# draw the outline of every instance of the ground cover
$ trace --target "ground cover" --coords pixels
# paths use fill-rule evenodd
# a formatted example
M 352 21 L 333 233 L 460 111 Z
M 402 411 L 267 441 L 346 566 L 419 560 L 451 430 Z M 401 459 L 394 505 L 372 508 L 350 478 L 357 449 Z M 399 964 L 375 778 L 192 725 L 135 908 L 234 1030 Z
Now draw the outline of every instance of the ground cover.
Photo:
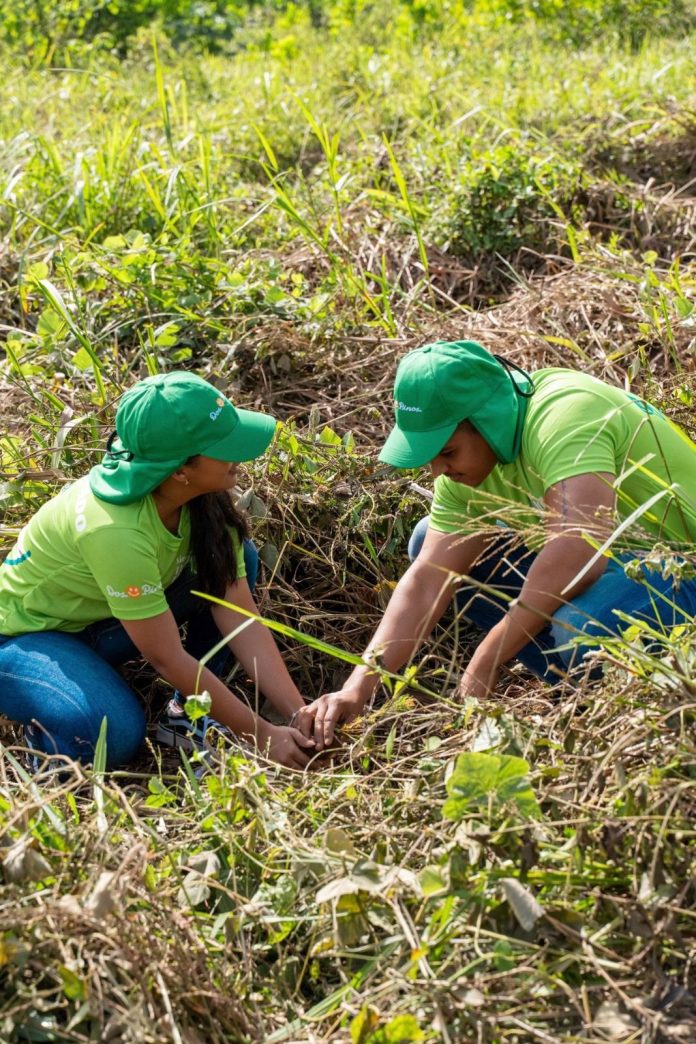
M 184 365 L 221 382 L 245 405 L 274 410 L 284 422 L 277 455 L 248 469 L 246 498 L 265 565 L 264 613 L 326 646 L 285 633 L 288 658 L 308 697 L 338 685 L 346 666 L 330 649 L 359 652 L 404 565 L 406 539 L 428 502 L 411 481 L 375 464 L 375 450 L 389 425 L 391 380 L 397 357 L 427 339 L 473 337 L 524 365 L 575 365 L 644 393 L 694 434 L 696 171 L 694 48 L 686 4 L 588 4 L 556 10 L 499 4 L 265 5 L 238 11 L 211 53 L 140 21 L 117 39 L 57 21 L 22 43 L 5 19 L 6 74 L 0 87 L 0 546 L 5 552 L 31 511 L 97 458 L 120 389 L 145 374 Z M 191 767 L 149 748 L 129 774 L 75 769 L 61 783 L 28 778 L 13 728 L 4 728 L 0 780 L 4 888 L 0 903 L 0 1037 L 9 1041 L 497 1041 L 692 1040 L 696 1034 L 694 987 L 694 633 L 685 627 L 658 662 L 638 626 L 601 652 L 606 676 L 573 692 L 551 692 L 516 668 L 506 672 L 495 699 L 460 706 L 450 698 L 470 638 L 450 622 L 409 681 L 383 693 L 372 716 L 348 729 L 333 760 L 305 779 L 222 751 L 213 773 L 198 781 Z M 133 680 L 155 704 L 164 693 L 146 672 Z

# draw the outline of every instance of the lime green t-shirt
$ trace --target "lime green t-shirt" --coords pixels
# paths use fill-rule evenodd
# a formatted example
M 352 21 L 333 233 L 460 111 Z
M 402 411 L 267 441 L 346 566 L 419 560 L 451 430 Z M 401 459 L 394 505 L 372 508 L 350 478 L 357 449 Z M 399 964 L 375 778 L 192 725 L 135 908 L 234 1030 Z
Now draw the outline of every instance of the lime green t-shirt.
M 162 523 L 151 495 L 129 505 L 110 504 L 94 496 L 86 476 L 43 505 L 27 524 L 0 569 L 0 634 L 13 635 L 46 630 L 77 632 L 92 623 L 111 617 L 124 620 L 144 620 L 166 611 L 168 606 L 164 592 L 190 562 L 190 517 L 186 507 L 182 510 L 178 534 L 171 533 Z M 238 578 L 246 575 L 242 546 L 235 532 L 231 533 L 236 552 Z
M 602 472 L 615 475 L 616 509 L 619 522 L 637 514 L 616 542 L 619 548 L 646 544 L 651 536 L 680 547 L 696 544 L 696 444 L 658 410 L 633 395 L 584 373 L 551 367 L 531 374 L 536 391 L 529 401 L 519 456 L 509 464 L 498 463 L 478 487 L 469 487 L 440 475 L 436 481 L 430 523 L 434 531 L 472 533 L 486 524 L 503 523 L 527 531 L 530 547 L 543 543 L 544 493 L 558 481 L 583 474 Z

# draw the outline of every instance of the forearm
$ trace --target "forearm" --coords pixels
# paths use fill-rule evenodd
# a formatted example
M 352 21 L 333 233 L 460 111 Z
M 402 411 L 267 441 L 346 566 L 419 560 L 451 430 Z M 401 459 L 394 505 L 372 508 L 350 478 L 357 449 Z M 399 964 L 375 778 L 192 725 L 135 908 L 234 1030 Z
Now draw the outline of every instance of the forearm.
M 559 540 L 548 544 L 540 553 L 530 569 L 519 596 L 499 623 L 489 631 L 477 648 L 475 657 L 490 664 L 492 669 L 510 660 L 533 638 L 544 628 L 559 607 L 594 583 L 605 569 L 605 559 L 598 560 L 576 585 L 571 582 L 592 557 L 592 549 L 582 540 Z
M 265 740 L 268 725 L 251 708 L 234 696 L 221 680 L 206 667 L 201 668 L 200 663 L 182 648 L 169 657 L 155 661 L 151 660 L 152 664 L 163 679 L 186 696 L 206 691 L 210 694 L 212 702 L 211 710 L 213 717 L 240 737 L 252 738 L 258 742 Z
M 383 617 L 363 655 L 366 663 L 355 668 L 344 687 L 359 690 L 364 705 L 379 685 L 379 674 L 368 664 L 379 656 L 379 665 L 391 672 L 396 672 L 407 663 L 428 637 L 450 601 L 453 593 L 453 574 L 433 566 L 428 567 L 415 562 L 399 581 Z
M 286 719 L 304 706 L 304 701 L 290 675 L 272 634 L 264 625 L 257 622 L 249 622 L 249 617 L 223 606 L 213 606 L 213 616 L 222 635 L 232 634 L 240 625 L 247 624 L 228 644 L 235 657 L 261 692 Z M 247 587 L 247 592 L 238 589 L 229 591 L 226 599 L 257 615 L 259 611 Z

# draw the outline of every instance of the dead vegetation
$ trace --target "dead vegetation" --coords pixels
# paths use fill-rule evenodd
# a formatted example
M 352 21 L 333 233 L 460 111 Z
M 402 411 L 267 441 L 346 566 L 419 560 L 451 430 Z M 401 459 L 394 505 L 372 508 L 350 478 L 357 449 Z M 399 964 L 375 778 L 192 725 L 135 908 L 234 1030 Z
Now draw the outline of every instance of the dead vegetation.
M 0 768 L 0 1040 L 145 1044 L 474 1042 L 481 1044 L 619 1041 L 664 1044 L 696 1040 L 694 851 L 696 838 L 695 637 L 691 624 L 676 636 L 662 661 L 649 654 L 640 632 L 602 650 L 603 680 L 551 691 L 514 666 L 506 670 L 495 699 L 458 705 L 452 687 L 474 637 L 448 618 L 419 662 L 417 679 L 430 695 L 382 691 L 372 713 L 343 732 L 340 747 L 308 775 L 294 777 L 228 749 L 217 752 L 210 772 L 148 744 L 128 773 L 69 766 L 62 776 L 26 773 L 20 730 L 4 724 Z M 74 301 L 113 382 L 102 405 L 90 370 L 71 365 L 78 343 L 66 328 L 35 336 L 45 310 L 30 280 L 19 290 L 20 254 L 6 248 L 0 258 L 0 333 L 22 333 L 17 366 L 5 359 L 0 394 L 0 545 L 5 551 L 32 510 L 94 460 L 120 386 L 158 366 L 186 365 L 220 381 L 239 402 L 274 412 L 285 422 L 286 443 L 247 473 L 253 528 L 263 559 L 262 611 L 272 618 L 340 649 L 358 651 L 369 637 L 403 567 L 408 536 L 429 505 L 404 477 L 375 463 L 377 447 L 390 426 L 392 373 L 401 354 L 432 339 L 474 339 L 526 367 L 571 366 L 646 394 L 694 435 L 695 282 L 694 125 L 680 108 L 676 128 L 663 121 L 634 135 L 600 125 L 585 159 L 593 181 L 545 231 L 554 250 L 466 261 L 390 219 L 363 201 L 344 212 L 342 239 L 328 250 L 290 236 L 275 249 L 235 247 L 224 253 L 231 273 L 269 266 L 301 278 L 300 304 L 325 291 L 328 301 L 301 312 L 281 307 L 201 279 L 200 323 L 146 297 L 151 266 L 131 298 L 125 290 L 113 318 L 108 278 Z M 491 792 L 459 814 L 444 813 L 463 756 L 523 760 L 534 815 Z M 347 667 L 326 651 L 284 638 L 290 668 L 308 697 L 339 686 Z M 179 364 L 155 338 L 155 324 L 163 318 L 181 323 L 176 335 L 191 353 Z M 167 691 L 137 664 L 131 681 L 155 709 Z M 310 179 L 323 153 L 306 135 L 296 165 Z M 230 683 L 254 702 L 253 687 L 237 671 Z M 194 272 L 182 264 L 185 275 L 171 293 L 177 304 Z M 168 251 L 147 264 L 172 267 Z

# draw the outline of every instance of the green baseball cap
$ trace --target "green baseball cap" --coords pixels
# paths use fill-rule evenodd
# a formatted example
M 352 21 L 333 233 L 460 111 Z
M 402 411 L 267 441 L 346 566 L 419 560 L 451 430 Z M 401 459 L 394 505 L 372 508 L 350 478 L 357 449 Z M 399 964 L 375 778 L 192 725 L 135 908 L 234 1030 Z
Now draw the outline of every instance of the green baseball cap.
M 514 364 L 490 353 L 478 343 L 471 341 L 445 342 L 439 341 L 410 352 L 399 362 L 394 389 L 395 424 L 379 456 L 380 460 L 400 468 L 420 467 L 434 459 L 462 421 L 469 420 L 491 447 L 500 461 L 506 463 L 515 459 L 519 452 L 527 401 L 535 389 L 528 374 Z
M 129 389 L 121 398 L 116 415 L 116 431 L 109 440 L 103 461 L 90 470 L 90 487 L 96 496 L 108 502 L 126 504 L 137 500 L 151 492 L 190 457 L 200 454 L 231 463 L 250 460 L 263 454 L 272 441 L 277 421 L 269 415 L 236 408 L 218 389 L 197 375 L 180 370 L 146 378 Z

